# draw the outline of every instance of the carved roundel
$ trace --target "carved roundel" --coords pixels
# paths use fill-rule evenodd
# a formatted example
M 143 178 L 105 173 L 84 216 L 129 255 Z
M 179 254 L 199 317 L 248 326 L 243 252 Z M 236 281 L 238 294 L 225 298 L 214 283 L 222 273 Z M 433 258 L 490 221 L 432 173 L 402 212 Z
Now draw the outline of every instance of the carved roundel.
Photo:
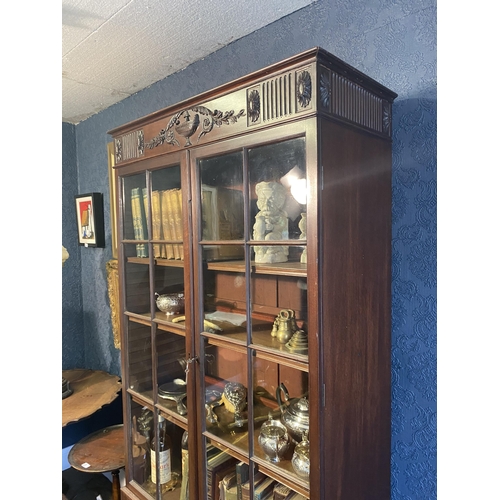
M 310 73 L 307 71 L 302 71 L 297 78 L 297 88 L 296 92 L 298 101 L 301 107 L 305 107 L 309 105 L 311 99 L 312 93 L 312 85 Z
M 258 90 L 253 89 L 250 93 L 249 92 L 247 105 L 248 109 L 248 115 L 251 121 L 252 122 L 257 122 L 260 116 L 260 96 Z
M 320 100 L 322 107 L 328 110 L 330 105 L 331 93 L 331 86 L 330 82 L 329 73 L 323 72 L 320 77 L 320 87 L 319 91 L 320 95 Z

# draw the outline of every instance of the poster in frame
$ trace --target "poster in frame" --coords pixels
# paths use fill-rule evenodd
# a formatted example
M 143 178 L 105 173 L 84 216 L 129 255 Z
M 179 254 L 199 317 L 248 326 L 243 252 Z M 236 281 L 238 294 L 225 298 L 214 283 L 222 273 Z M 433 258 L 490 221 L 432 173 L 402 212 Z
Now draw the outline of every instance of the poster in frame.
M 104 221 L 103 198 L 102 193 L 88 193 L 75 196 L 75 204 L 79 245 L 87 247 L 95 247 L 104 248 L 105 239 L 104 232 Z

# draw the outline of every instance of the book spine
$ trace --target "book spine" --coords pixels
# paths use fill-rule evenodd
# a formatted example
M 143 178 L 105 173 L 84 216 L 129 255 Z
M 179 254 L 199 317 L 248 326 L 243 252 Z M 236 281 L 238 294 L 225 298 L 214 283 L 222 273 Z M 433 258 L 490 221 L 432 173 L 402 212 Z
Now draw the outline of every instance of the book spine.
M 162 219 L 163 235 L 164 239 L 169 240 L 173 239 L 170 221 L 169 206 L 168 195 L 168 191 L 161 191 L 161 203 Z M 165 244 L 165 254 L 167 259 L 173 259 L 175 258 L 172 244 Z
M 140 189 L 138 188 L 133 188 L 131 192 L 130 199 L 130 203 L 132 210 L 132 222 L 134 229 L 134 236 L 136 240 L 144 240 L 144 233 L 142 225 L 142 215 Z M 144 243 L 137 243 L 136 248 L 136 253 L 137 257 L 146 257 L 145 252 Z
M 166 199 L 167 207 L 167 214 L 170 231 L 172 241 L 173 240 L 177 240 L 175 224 L 175 212 L 174 197 L 173 190 L 167 190 L 165 195 Z M 178 244 L 172 244 L 173 250 L 174 259 L 179 260 L 180 258 Z
M 147 224 L 148 218 L 148 197 L 147 188 L 143 188 L 142 191 L 143 206 L 139 208 L 141 216 L 140 220 L 141 234 L 141 239 L 145 240 L 148 239 L 148 228 Z M 144 253 L 143 257 L 148 257 L 148 244 L 143 244 Z M 138 201 L 140 206 L 140 198 Z
M 175 219 L 176 239 L 182 241 L 183 241 L 183 229 L 182 198 L 182 192 L 180 188 L 174 191 L 175 212 L 174 210 Z M 183 244 L 178 244 L 179 259 L 183 260 L 184 255 Z
M 242 484 L 248 481 L 249 475 L 249 466 L 244 462 L 240 462 L 236 464 L 236 470 L 237 492 L 237 500 L 243 500 L 242 491 Z
M 152 191 L 152 231 L 154 240 L 161 240 L 162 236 L 161 219 L 161 209 L 159 191 Z M 162 258 L 162 248 L 164 251 L 164 247 L 158 243 L 153 243 L 153 253 L 155 258 Z

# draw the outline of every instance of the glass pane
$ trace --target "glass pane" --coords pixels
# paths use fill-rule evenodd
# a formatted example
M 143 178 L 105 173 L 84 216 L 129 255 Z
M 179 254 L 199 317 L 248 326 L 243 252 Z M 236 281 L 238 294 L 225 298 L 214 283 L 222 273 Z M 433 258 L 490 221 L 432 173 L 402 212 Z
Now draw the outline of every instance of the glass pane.
M 218 499 L 227 498 L 225 499 L 237 498 L 236 469 L 238 461 L 231 454 L 216 447 L 208 440 L 206 440 L 206 469 L 205 480 L 206 498 L 213 499 Z
M 215 157 L 199 160 L 199 165 L 201 181 L 201 219 L 200 236 L 205 241 L 244 239 L 243 192 L 242 152 L 237 152 Z M 233 255 L 222 252 L 222 254 L 214 254 L 212 259 L 243 258 L 243 254 Z
M 154 279 L 155 311 L 154 316 L 157 321 L 168 322 L 179 321 L 180 317 L 184 316 L 185 308 L 184 281 L 184 268 L 169 265 L 170 261 L 161 259 L 156 261 L 154 268 Z
M 253 364 L 254 394 L 254 454 L 256 458 L 266 462 L 266 467 L 275 468 L 277 473 L 293 478 L 293 482 L 305 483 L 301 486 L 308 488 L 308 464 L 305 459 L 308 455 L 309 409 L 308 400 L 308 373 L 267 360 L 264 354 L 256 354 Z
M 205 245 L 203 249 L 204 264 L 203 269 L 203 294 L 205 317 L 205 331 L 222 335 L 227 338 L 236 339 L 246 344 L 247 335 L 246 314 L 246 290 L 245 269 L 244 260 L 232 261 L 213 260 L 213 255 L 231 255 L 244 254 L 244 249 L 242 245 Z
M 152 400 L 152 365 L 151 342 L 151 328 L 128 318 L 126 324 L 128 340 L 128 358 L 129 388 L 144 395 Z
M 144 485 L 150 476 L 151 472 L 150 465 L 150 438 L 153 426 L 153 413 L 147 408 L 132 400 L 131 403 L 132 425 L 131 432 L 133 461 L 132 462 L 132 479 L 141 485 Z
M 152 206 L 152 226 L 153 254 L 156 259 L 179 260 L 184 260 L 183 233 L 184 224 L 183 217 L 182 196 L 180 170 L 180 165 L 174 166 L 151 172 Z
M 127 312 L 144 315 L 150 318 L 150 298 L 149 275 L 149 259 L 139 258 L 135 257 L 136 251 L 136 244 L 124 244 L 125 262 L 125 271 L 124 275 L 125 285 L 125 307 Z
M 210 339 L 206 339 L 207 343 L 205 350 L 206 359 L 205 384 L 206 432 L 208 436 L 213 435 L 219 441 L 223 440 L 228 446 L 244 454 L 248 454 L 248 410 L 247 358 L 246 349 L 237 350 L 212 344 Z
M 185 337 L 157 328 L 156 333 L 156 348 L 158 372 L 157 374 L 158 386 L 158 402 L 165 410 L 178 416 L 186 417 L 188 412 L 186 404 L 187 383 L 185 369 L 186 356 L 185 347 Z
M 306 264 L 299 262 L 305 251 L 305 246 L 290 246 L 289 256 L 294 259 L 282 264 L 256 264 L 252 266 L 251 279 L 252 343 L 268 348 L 302 361 L 307 361 L 308 346 L 307 327 L 307 285 Z
M 250 215 L 252 239 L 270 243 L 254 247 L 256 262 L 270 264 L 290 261 L 289 246 L 275 244 L 282 240 L 304 239 L 305 233 L 300 221 L 305 219 L 307 186 L 306 181 L 305 154 L 305 138 L 300 138 L 282 142 L 253 148 L 248 151 L 248 158 L 250 178 L 250 193 L 251 211 Z
M 185 430 L 172 422 L 160 414 L 158 418 L 158 426 L 155 427 L 151 412 L 143 408 L 143 413 L 148 420 L 146 439 L 146 445 L 147 450 L 146 465 L 147 474 L 142 484 L 144 489 L 155 499 L 157 489 L 161 492 L 160 498 L 167 500 L 178 500 L 181 489 L 186 489 L 187 485 L 183 480 L 183 450 L 186 446 L 185 441 Z M 184 477 L 187 481 L 188 470 L 185 459 Z
M 135 257 L 142 258 L 148 257 L 148 244 L 144 240 L 148 240 L 148 234 L 147 215 L 149 211 L 146 184 L 146 179 L 145 174 L 123 177 L 123 240 L 142 240 L 135 246 Z

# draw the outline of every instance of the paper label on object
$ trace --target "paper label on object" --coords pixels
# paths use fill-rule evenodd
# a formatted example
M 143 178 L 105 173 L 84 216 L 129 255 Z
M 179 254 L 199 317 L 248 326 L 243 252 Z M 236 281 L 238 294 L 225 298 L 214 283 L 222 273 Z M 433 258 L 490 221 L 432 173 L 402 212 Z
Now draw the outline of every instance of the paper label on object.
M 160 461 L 160 484 L 168 483 L 171 479 L 171 462 L 170 449 L 159 453 Z M 156 484 L 156 455 L 153 451 L 151 454 L 151 478 L 152 482 Z

